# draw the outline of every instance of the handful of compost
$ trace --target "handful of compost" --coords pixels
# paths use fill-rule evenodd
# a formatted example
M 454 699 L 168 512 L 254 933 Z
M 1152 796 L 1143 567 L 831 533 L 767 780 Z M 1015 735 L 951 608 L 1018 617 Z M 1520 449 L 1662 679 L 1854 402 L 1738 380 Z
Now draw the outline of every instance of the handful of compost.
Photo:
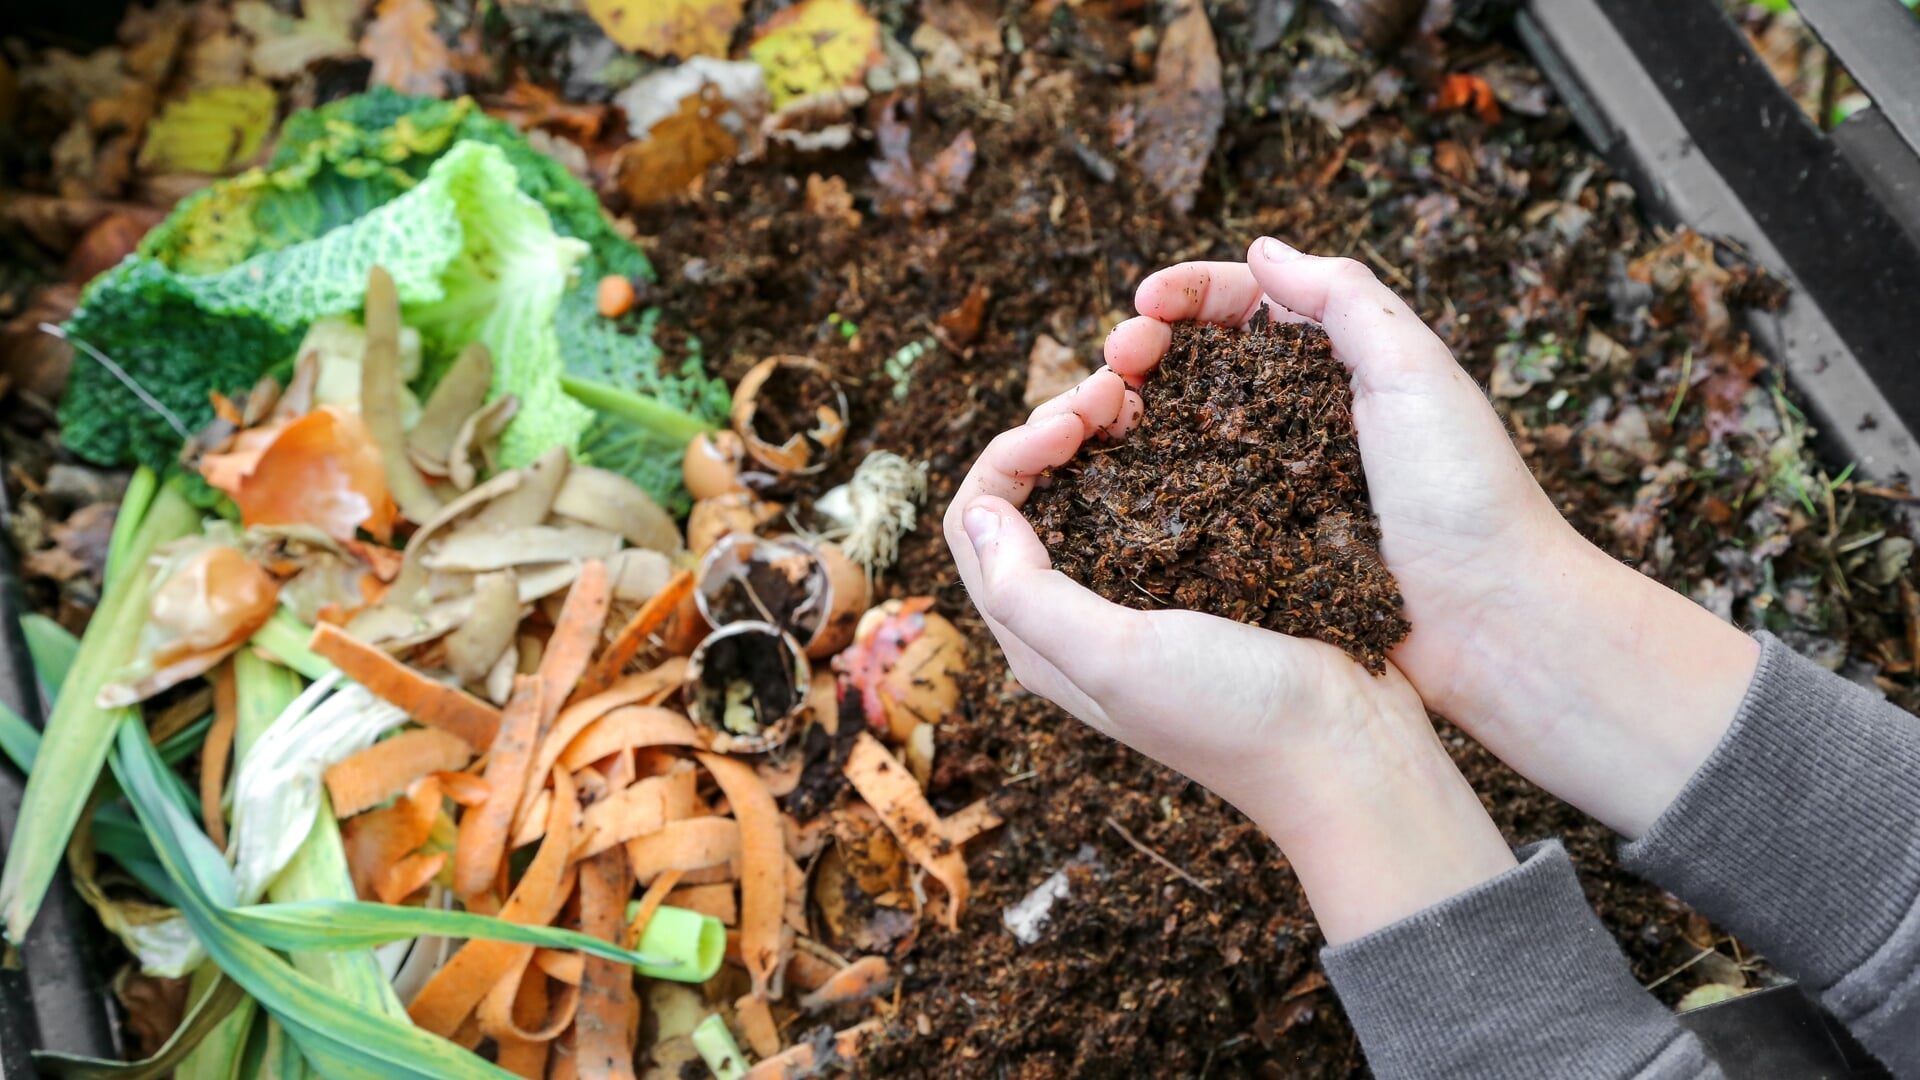
M 1194 324 L 1177 327 L 1173 346 L 1143 393 L 1148 407 L 1124 442 L 1057 468 L 1025 508 L 1059 570 L 1111 601 L 1137 609 L 1185 608 L 1336 645 L 1376 674 L 1384 670 L 1386 652 L 1408 635 L 1399 587 L 1379 555 L 1379 530 L 1371 509 L 1353 425 L 1350 378 L 1319 327 L 1270 321 L 1262 313 L 1245 332 Z

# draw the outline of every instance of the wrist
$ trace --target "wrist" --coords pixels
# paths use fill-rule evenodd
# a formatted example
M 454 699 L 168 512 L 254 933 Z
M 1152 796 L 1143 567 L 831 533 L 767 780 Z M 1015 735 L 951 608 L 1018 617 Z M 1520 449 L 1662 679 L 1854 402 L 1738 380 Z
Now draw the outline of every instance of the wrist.
M 1757 664 L 1758 643 L 1689 599 L 1618 561 L 1561 523 L 1515 562 L 1512 597 L 1464 637 L 1462 667 L 1471 672 L 1429 703 L 1525 776 L 1630 838 L 1642 835 L 1673 799 L 1727 731 Z
M 1294 868 L 1328 942 L 1335 944 L 1368 934 L 1502 874 L 1516 865 L 1514 856 L 1474 792 L 1446 754 L 1423 711 L 1415 708 L 1411 716 L 1370 716 L 1357 737 L 1333 753 L 1297 756 L 1249 814 L 1275 841 Z

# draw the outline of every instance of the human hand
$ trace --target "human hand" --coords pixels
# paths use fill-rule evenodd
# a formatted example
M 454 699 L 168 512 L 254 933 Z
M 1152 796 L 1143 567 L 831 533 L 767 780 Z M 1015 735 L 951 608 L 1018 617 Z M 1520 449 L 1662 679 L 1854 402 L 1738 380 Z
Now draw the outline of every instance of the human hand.
M 1021 683 L 1100 730 L 1203 783 L 1239 807 L 1278 841 L 1298 872 L 1330 941 L 1355 938 L 1511 868 L 1512 854 L 1439 744 L 1414 689 L 1394 667 L 1376 679 L 1336 648 L 1187 610 L 1136 611 L 1107 602 L 1052 569 L 1045 549 L 1017 509 L 1044 470 L 1067 462 L 1090 436 L 1124 430 L 1139 413 L 1140 399 L 1112 371 L 1102 371 L 1036 412 L 1026 425 L 998 436 L 969 472 L 945 516 L 945 534 L 965 584 Z
M 1740 700 L 1758 652 L 1751 641 L 1701 609 L 1604 555 L 1567 525 L 1526 469 L 1493 408 L 1436 335 L 1361 263 L 1304 254 L 1266 237 L 1251 245 L 1247 263 L 1184 263 L 1147 277 L 1135 295 L 1140 316 L 1116 326 L 1105 345 L 1108 367 L 1137 389 L 1171 345 L 1171 322 L 1195 320 L 1240 327 L 1266 302 L 1276 318 L 1308 319 L 1325 326 L 1337 357 L 1352 371 L 1354 422 L 1387 564 L 1400 583 L 1411 634 L 1392 657 L 1430 707 L 1454 720 L 1524 774 L 1630 836 L 1644 832 L 1717 743 Z

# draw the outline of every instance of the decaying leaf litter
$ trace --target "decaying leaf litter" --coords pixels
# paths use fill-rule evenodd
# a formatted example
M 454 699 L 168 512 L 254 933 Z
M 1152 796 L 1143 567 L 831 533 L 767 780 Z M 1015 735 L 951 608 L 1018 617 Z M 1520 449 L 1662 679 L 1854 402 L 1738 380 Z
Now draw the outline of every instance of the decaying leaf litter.
M 732 386 L 768 356 L 810 356 L 849 393 L 841 444 L 822 473 L 731 492 L 724 478 L 767 469 L 715 435 L 724 499 L 689 525 L 688 546 L 707 550 L 729 525 L 779 531 L 838 486 L 875 450 L 901 455 L 907 469 L 846 491 L 913 489 L 920 461 L 929 498 L 873 596 L 896 601 L 864 626 L 864 648 L 833 669 L 859 688 L 837 711 L 906 734 L 899 764 L 947 820 L 972 821 L 983 797 L 1008 826 L 971 844 L 958 933 L 915 905 L 946 890 L 886 837 L 892 782 L 846 796 L 846 763 L 877 760 L 816 724 L 796 732 L 791 806 L 817 808 L 809 924 L 835 956 L 891 956 L 899 985 L 835 1041 L 773 1014 L 787 1061 L 858 1052 L 876 1075 L 1137 1075 L 1144 1060 L 1168 1074 L 1352 1075 L 1360 1068 L 1351 1038 L 1311 962 L 1316 943 L 1297 887 L 1262 838 L 1216 799 L 1071 724 L 1012 686 L 954 580 L 933 522 L 968 460 L 1024 412 L 1031 360 L 1089 367 L 1140 276 L 1177 258 L 1233 258 L 1256 231 L 1368 262 L 1418 307 L 1492 388 L 1533 468 L 1584 532 L 1724 614 L 1764 626 L 1912 705 L 1917 600 L 1887 498 L 1811 454 L 1806 422 L 1737 332 L 1737 311 L 1778 301 L 1778 288 L 1705 240 L 1657 235 L 1636 218 L 1631 194 L 1578 141 L 1532 67 L 1486 27 L 1461 23 L 1417 40 L 1390 66 L 1360 60 L 1310 12 L 1288 27 L 1235 3 L 1163 12 L 1138 5 L 1037 5 L 1010 13 L 963 2 L 804 5 L 775 24 L 771 4 L 686 4 L 724 46 L 601 39 L 591 18 L 507 6 L 494 22 L 396 1 L 345 15 L 304 7 L 305 61 L 263 47 L 283 28 L 249 6 L 161 10 L 178 55 L 156 62 L 143 48 L 31 68 L 34 54 L 8 56 L 27 82 L 96 80 L 125 111 L 20 117 L 37 136 L 7 220 L 39 278 L 18 284 L 7 346 L 10 534 L 51 573 L 28 581 L 35 604 L 78 629 L 99 597 L 98 526 L 123 484 L 60 451 L 48 411 L 67 357 L 33 326 L 62 320 L 80 279 L 115 262 L 174 198 L 206 183 L 142 149 L 151 116 L 203 89 L 268 80 L 285 110 L 359 89 L 368 68 L 468 91 L 602 193 L 659 272 L 634 278 L 634 308 L 672 364 L 695 352 Z M 1516 840 L 1566 833 L 1596 903 L 1648 983 L 1715 945 L 1724 957 L 1660 984 L 1663 995 L 1765 979 L 1706 923 L 1614 869 L 1607 836 L 1456 738 L 1456 752 Z M 880 672 L 889 652 L 951 653 L 919 595 L 951 621 L 974 660 L 933 690 L 939 725 L 930 756 Z M 531 1034 L 558 1009 L 604 1017 L 579 963 L 538 949 L 496 1016 Z M 770 1041 L 747 964 L 718 1001 L 646 989 L 639 1039 L 728 1012 L 741 1045 Z M 486 805 L 470 772 L 426 770 L 442 793 L 400 793 L 370 838 L 421 825 L 424 806 Z M 350 538 L 287 536 L 273 542 L 329 569 L 308 583 L 322 597 L 362 580 Z M 837 43 L 742 92 L 739 63 L 792 55 L 781 27 Z M 1019 945 L 1000 914 L 1060 874 L 1035 944 Z M 743 920 L 746 897 L 682 879 L 669 906 Z M 560 791 L 543 780 L 512 813 L 510 842 L 541 837 Z M 617 607 L 604 633 L 638 625 L 655 641 L 682 605 Z M 474 487 L 495 470 L 496 424 L 482 424 L 464 469 Z M 338 775 L 344 793 L 387 790 L 372 760 Z M 1164 133 L 1208 128 L 1218 71 L 1219 136 L 1170 146 Z M 797 947 L 787 963 L 826 982 L 832 957 Z M 390 896 L 426 868 L 420 859 L 381 871 Z M 466 570 L 495 611 L 517 598 L 477 580 L 507 569 Z M 436 765 L 422 735 L 387 756 Z M 664 193 L 638 181 L 672 165 L 685 177 Z M 630 92 L 643 81 L 682 72 L 661 96 Z M 542 634 L 560 607 L 526 598 Z M 1209 888 L 1204 892 L 1140 852 L 1137 842 Z M 188 716 L 184 757 L 190 777 L 200 751 Z M 447 645 L 477 667 L 485 641 Z M 739 800 L 704 781 L 698 798 Z M 513 704 L 511 677 L 489 706 Z M 579 299 L 597 309 L 597 277 Z

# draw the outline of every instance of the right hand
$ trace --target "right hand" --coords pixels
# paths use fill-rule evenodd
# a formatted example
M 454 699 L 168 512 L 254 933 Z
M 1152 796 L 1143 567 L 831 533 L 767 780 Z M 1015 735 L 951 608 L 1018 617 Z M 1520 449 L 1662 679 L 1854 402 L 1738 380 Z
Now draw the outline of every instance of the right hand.
M 1691 603 L 1616 562 L 1577 536 L 1534 481 L 1489 402 L 1436 335 L 1364 266 L 1354 260 L 1308 256 L 1268 237 L 1251 245 L 1247 263 L 1192 262 L 1156 272 L 1135 293 L 1139 317 L 1120 323 L 1106 341 L 1107 365 L 1138 389 L 1170 347 L 1173 322 L 1194 320 L 1240 327 L 1265 303 L 1274 316 L 1320 323 L 1352 376 L 1354 420 L 1372 504 L 1381 523 L 1383 557 L 1399 582 L 1412 632 L 1392 657 L 1431 708 L 1455 721 L 1524 774 L 1632 836 L 1644 830 L 1678 791 L 1730 722 L 1758 654 L 1751 641 Z M 1650 678 L 1655 663 L 1668 665 L 1669 679 Z M 1666 723 L 1675 712 L 1705 719 Z

